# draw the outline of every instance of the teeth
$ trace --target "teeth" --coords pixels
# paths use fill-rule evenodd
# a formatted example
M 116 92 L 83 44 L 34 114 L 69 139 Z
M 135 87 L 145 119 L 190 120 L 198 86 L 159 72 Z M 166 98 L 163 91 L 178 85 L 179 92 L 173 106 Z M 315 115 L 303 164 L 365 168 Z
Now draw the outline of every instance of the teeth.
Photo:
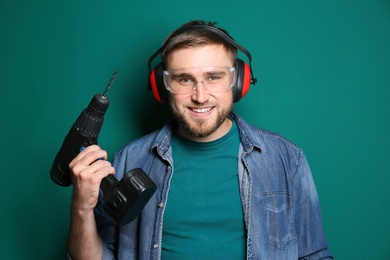
M 209 108 L 192 108 L 192 111 L 199 113 L 204 113 L 209 111 L 213 108 L 207 107 Z

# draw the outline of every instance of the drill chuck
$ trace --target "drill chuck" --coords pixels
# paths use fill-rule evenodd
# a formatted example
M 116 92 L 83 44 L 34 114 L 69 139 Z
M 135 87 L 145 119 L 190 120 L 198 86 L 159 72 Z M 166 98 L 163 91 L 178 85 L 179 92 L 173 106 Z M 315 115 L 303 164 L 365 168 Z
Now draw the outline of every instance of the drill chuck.
M 99 94 L 96 94 L 92 99 L 86 109 L 84 109 L 74 124 L 74 127 L 84 136 L 96 137 L 97 138 L 100 132 L 104 119 L 104 115 L 109 105 L 109 101 L 107 97 Z

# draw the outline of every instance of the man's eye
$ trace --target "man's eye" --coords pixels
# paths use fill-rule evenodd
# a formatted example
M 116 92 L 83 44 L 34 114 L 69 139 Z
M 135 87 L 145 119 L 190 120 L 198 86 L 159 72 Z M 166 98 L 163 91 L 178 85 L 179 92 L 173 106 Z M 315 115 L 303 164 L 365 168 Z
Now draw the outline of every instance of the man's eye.
M 189 78 L 187 77 L 179 77 L 181 78 L 177 78 L 178 83 L 183 84 L 189 84 L 193 81 Z
M 210 83 L 218 83 L 222 78 L 223 77 L 219 76 L 213 75 L 215 76 L 211 76 L 206 80 Z

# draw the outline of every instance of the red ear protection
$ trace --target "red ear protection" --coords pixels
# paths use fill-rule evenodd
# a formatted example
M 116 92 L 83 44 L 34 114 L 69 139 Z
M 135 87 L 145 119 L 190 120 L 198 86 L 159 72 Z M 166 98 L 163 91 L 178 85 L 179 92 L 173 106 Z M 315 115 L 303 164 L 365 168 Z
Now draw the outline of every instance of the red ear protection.
M 238 58 L 235 64 L 235 71 L 236 79 L 235 84 L 233 87 L 233 102 L 237 102 L 246 95 L 250 88 L 251 80 L 251 70 L 249 66 L 245 62 Z
M 155 69 L 150 73 L 149 80 L 149 85 L 150 89 L 152 92 L 154 97 L 158 102 L 163 103 L 167 101 L 168 97 L 168 91 L 165 87 L 163 80 L 163 74 L 164 68 L 162 62 L 155 67 Z
M 253 76 L 253 73 L 251 67 L 251 55 L 247 50 L 237 43 L 229 36 L 221 30 L 215 27 L 206 25 L 195 25 L 190 27 L 179 30 L 172 34 L 169 39 L 166 40 L 164 45 L 151 56 L 148 62 L 149 72 L 149 87 L 152 92 L 154 97 L 158 102 L 163 103 L 167 102 L 169 93 L 164 84 L 163 79 L 164 68 L 162 62 L 157 65 L 152 71 L 151 67 L 152 61 L 163 51 L 170 40 L 176 36 L 186 31 L 193 30 L 206 30 L 214 32 L 220 36 L 230 44 L 242 52 L 247 56 L 249 61 L 249 65 L 240 59 L 237 59 L 235 65 L 235 84 L 233 87 L 233 101 L 237 102 L 243 97 L 244 97 L 249 90 L 252 83 L 254 85 L 257 81 Z

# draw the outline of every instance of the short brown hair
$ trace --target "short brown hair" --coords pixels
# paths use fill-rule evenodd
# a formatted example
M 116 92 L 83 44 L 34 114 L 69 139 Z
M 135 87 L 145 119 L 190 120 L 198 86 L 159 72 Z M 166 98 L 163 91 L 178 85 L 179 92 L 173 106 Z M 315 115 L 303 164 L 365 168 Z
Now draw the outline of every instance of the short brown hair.
M 198 20 L 194 20 L 184 24 L 176 30 L 169 36 L 164 44 L 167 46 L 161 51 L 161 56 L 165 66 L 168 57 L 174 50 L 213 44 L 220 44 L 224 46 L 228 53 L 231 57 L 233 62 L 235 62 L 237 55 L 237 49 L 222 37 L 216 33 L 208 30 L 185 30 L 184 32 L 177 35 L 172 38 L 171 36 L 177 32 L 186 28 L 196 25 L 204 25 L 216 27 L 216 22 L 207 22 Z M 231 37 L 225 29 L 218 28 L 229 37 Z

